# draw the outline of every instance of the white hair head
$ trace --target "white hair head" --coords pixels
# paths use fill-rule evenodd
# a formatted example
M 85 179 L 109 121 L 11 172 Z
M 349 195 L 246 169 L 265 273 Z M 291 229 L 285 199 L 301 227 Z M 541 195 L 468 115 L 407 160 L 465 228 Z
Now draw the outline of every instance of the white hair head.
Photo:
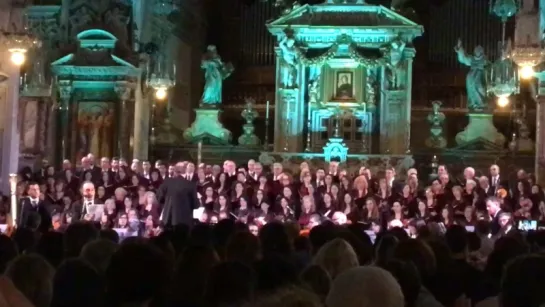
M 394 277 L 387 271 L 378 267 L 370 266 L 360 266 L 348 270 L 339 275 L 334 281 L 326 300 L 326 306 L 331 307 L 404 307 L 404 297 L 400 286 Z

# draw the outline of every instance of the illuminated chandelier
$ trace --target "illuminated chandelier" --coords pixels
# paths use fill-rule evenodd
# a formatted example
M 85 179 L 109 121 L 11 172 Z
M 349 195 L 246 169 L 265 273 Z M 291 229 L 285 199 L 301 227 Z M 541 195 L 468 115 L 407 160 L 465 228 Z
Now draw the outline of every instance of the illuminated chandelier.
M 2 31 L 1 34 L 0 42 L 4 48 L 10 52 L 11 56 L 11 60 L 15 65 L 20 66 L 26 61 L 26 56 L 29 50 L 33 48 L 41 46 L 41 41 L 35 37 L 30 34 L 26 29 L 23 32 L 17 31 L 15 25 L 12 25 L 14 31 Z
M 502 25 L 502 40 L 500 46 L 500 57 L 491 65 L 488 76 L 488 91 L 492 93 L 502 101 L 506 101 L 508 97 L 518 91 L 518 77 L 516 68 L 512 60 L 510 43 L 506 41 L 506 21 L 517 13 L 519 6 L 516 0 L 496 0 L 491 2 L 491 10 L 495 15 L 501 19 Z
M 149 63 L 148 70 L 149 74 L 146 82 L 147 86 L 153 88 L 155 91 L 155 95 L 157 99 L 162 100 L 166 98 L 169 89 L 175 86 L 176 67 L 172 64 L 168 60 L 162 53 L 158 53 Z
M 542 39 L 541 34 L 532 27 L 525 26 L 523 27 L 517 26 L 515 30 L 515 47 L 512 53 L 512 60 L 518 65 L 521 79 L 531 79 L 534 75 L 534 67 L 535 67 L 542 63 L 545 58 L 545 52 Z M 521 7 L 521 13 L 525 15 L 541 15 L 540 11 L 535 9 L 535 7 L 528 9 L 528 7 Z

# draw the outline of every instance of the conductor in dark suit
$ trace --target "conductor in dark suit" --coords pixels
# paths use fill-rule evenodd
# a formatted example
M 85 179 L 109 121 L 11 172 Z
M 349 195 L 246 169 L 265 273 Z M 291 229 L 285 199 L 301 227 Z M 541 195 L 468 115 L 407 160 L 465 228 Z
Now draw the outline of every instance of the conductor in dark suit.
M 39 185 L 35 182 L 31 182 L 28 186 L 27 191 L 28 197 L 22 199 L 20 203 L 20 217 L 18 221 L 17 220 L 18 227 L 24 227 L 28 226 L 33 223 L 32 219 L 32 215 L 36 215 L 36 214 L 40 216 L 40 224 L 38 225 L 38 230 L 42 232 L 46 232 L 50 229 L 51 225 L 51 217 L 47 207 L 46 201 L 40 200 L 40 190 Z M 37 225 L 32 225 L 34 227 Z
M 193 211 L 199 207 L 196 185 L 183 177 L 184 171 L 183 163 L 177 163 L 175 167 L 175 176 L 164 180 L 157 192 L 158 199 L 163 208 L 160 219 L 166 227 L 175 226 L 179 224 L 184 224 L 191 227 L 193 223 Z
M 503 212 L 501 209 L 501 203 L 500 201 L 497 197 L 493 196 L 492 197 L 488 197 L 486 201 L 486 208 L 490 217 L 490 223 L 491 233 L 494 237 L 500 231 L 501 227 L 500 222 L 499 223 L 500 216 Z

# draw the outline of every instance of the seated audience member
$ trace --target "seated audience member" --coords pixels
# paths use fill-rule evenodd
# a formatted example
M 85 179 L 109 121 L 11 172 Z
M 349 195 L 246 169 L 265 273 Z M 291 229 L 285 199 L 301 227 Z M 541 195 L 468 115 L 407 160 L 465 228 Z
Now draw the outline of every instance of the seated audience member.
M 243 306 L 244 307 L 262 307 L 293 306 L 316 307 L 323 307 L 318 297 L 312 293 L 304 289 L 298 287 L 290 286 L 275 291 L 264 294 L 253 301 Z
M 204 300 L 207 306 L 236 306 L 243 302 L 251 301 L 253 299 L 255 283 L 255 273 L 252 268 L 238 262 L 223 262 L 212 268 L 208 277 L 206 288 L 204 294 Z
M 507 307 L 543 306 L 545 303 L 545 291 L 542 290 L 545 288 L 545 256 L 541 255 L 525 255 L 517 258 L 506 266 L 501 283 L 501 289 L 499 302 L 502 307 Z
M 65 307 L 69 306 L 90 307 L 103 306 L 104 302 L 104 284 L 102 278 L 90 264 L 81 259 L 73 258 L 65 261 L 59 266 L 55 274 L 53 283 L 54 289 L 51 307 Z
M 331 284 L 331 279 L 328 273 L 321 266 L 317 265 L 309 265 L 301 274 L 301 280 L 304 285 L 311 291 L 319 297 L 322 302 L 324 302 L 326 297 L 330 290 Z
M 55 270 L 44 258 L 38 255 L 20 255 L 11 262 L 10 262 L 4 274 L 10 279 L 18 290 L 36 307 L 49 307 L 52 299 L 53 291 L 53 278 Z
M 321 247 L 314 257 L 313 264 L 317 265 L 326 270 L 333 282 L 337 276 L 343 272 L 351 268 L 356 267 L 359 265 L 357 256 L 353 248 L 345 240 L 339 239 L 334 239 Z
M 343 272 L 334 280 L 330 291 L 326 299 L 326 306 L 331 307 L 404 307 L 405 303 L 403 293 L 400 286 L 392 274 L 385 270 L 378 267 L 367 266 L 355 267 Z
M 97 239 L 86 244 L 81 251 L 80 258 L 84 260 L 90 264 L 100 275 L 104 274 L 109 264 L 110 260 L 112 256 L 118 248 L 118 245 L 114 242 L 110 240 L 104 239 Z
M 121 306 L 128 305 L 137 306 L 145 303 L 149 303 L 152 299 L 160 300 L 164 298 L 169 285 L 168 283 L 171 278 L 172 271 L 160 250 L 149 244 L 124 242 L 111 258 L 110 263 L 106 271 L 105 279 L 106 283 L 106 296 L 107 304 L 113 306 Z

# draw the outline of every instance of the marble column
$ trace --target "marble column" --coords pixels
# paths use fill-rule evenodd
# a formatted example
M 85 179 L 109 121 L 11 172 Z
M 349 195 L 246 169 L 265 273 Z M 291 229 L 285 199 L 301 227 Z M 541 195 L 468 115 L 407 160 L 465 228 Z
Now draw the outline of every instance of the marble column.
M 71 84 L 67 82 L 60 81 L 58 85 L 59 94 L 60 102 L 59 107 L 57 112 L 58 116 L 58 123 L 60 124 L 58 127 L 58 135 L 60 138 L 60 152 L 63 160 L 71 158 L 70 151 L 70 115 L 71 103 L 72 91 L 73 89 Z
M 45 155 L 46 159 L 55 165 L 57 165 L 53 163 L 57 163 L 57 157 L 59 157 L 58 147 L 56 146 L 57 142 L 57 131 L 58 121 L 57 123 L 59 104 L 56 95 L 50 98 L 46 98 L 46 103 L 48 110 L 49 108 L 47 123 L 47 136 L 45 148 Z
M 303 152 L 305 143 L 303 136 L 303 131 L 307 121 L 305 116 L 306 110 L 305 98 L 306 94 L 306 68 L 304 64 L 298 64 L 297 69 L 297 76 L 295 86 L 286 88 L 282 76 L 282 61 L 280 48 L 275 49 L 277 55 L 276 62 L 276 93 L 275 97 L 274 144 L 274 151 L 279 152 L 287 151 L 290 152 Z
M 545 186 L 545 145 L 544 141 L 545 137 L 545 96 L 542 94 L 536 98 L 536 142 L 535 146 L 536 150 L 535 155 L 535 169 L 534 173 L 536 178 L 536 182 L 542 186 Z
M 129 159 L 129 149 L 130 145 L 129 143 L 128 122 L 128 104 L 131 97 L 131 89 L 129 85 L 123 84 L 116 84 L 115 90 L 119 98 L 120 102 L 118 115 L 117 138 L 116 147 L 117 145 L 117 155 L 121 158 Z
M 3 128 L 2 143 L 1 174 L 0 178 L 1 188 L 4 195 L 9 195 L 10 188 L 9 179 L 9 174 L 18 172 L 20 147 L 20 134 L 18 122 L 19 100 L 19 81 L 20 74 L 19 67 L 15 66 L 11 62 L 5 61 L 2 66 L 8 78 L 4 83 L 0 85 L 0 100 L 4 100 L 3 120 L 2 124 Z M 9 56 L 4 56 L 3 59 L 9 59 Z
M 134 127 L 133 142 L 133 159 L 148 160 L 149 140 L 150 116 L 150 102 L 149 95 L 145 95 L 143 92 L 141 79 L 138 79 L 135 95 Z M 151 92 L 146 94 L 151 94 Z
M 380 152 L 384 154 L 406 154 L 410 148 L 410 126 L 411 120 L 412 66 L 413 60 L 415 53 L 414 49 L 406 48 L 403 54 L 404 60 L 398 64 L 397 68 L 393 70 L 391 68 L 381 67 L 382 71 L 380 111 Z M 395 75 L 388 80 L 388 75 Z M 395 83 L 391 80 L 396 79 Z

